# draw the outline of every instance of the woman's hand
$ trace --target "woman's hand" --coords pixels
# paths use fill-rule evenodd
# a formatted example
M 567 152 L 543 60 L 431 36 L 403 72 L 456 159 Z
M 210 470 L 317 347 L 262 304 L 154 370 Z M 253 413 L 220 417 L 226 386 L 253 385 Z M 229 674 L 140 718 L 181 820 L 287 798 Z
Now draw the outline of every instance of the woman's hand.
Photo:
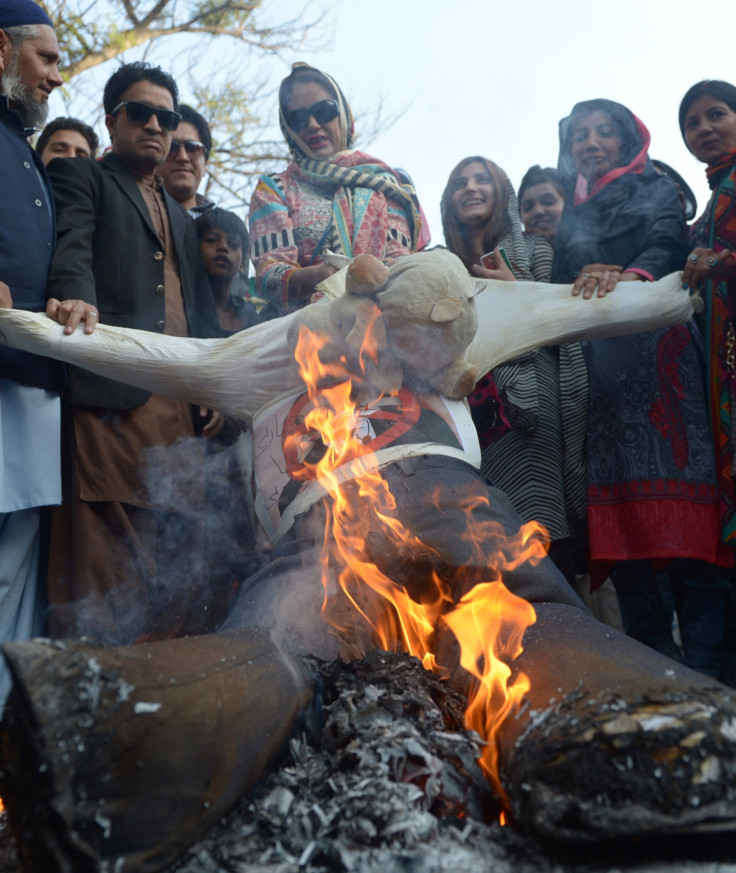
M 516 278 L 511 270 L 502 258 L 498 259 L 494 258 L 494 262 L 498 265 L 495 269 L 490 269 L 480 264 L 472 264 L 472 274 L 480 278 L 504 281 L 516 281 Z
M 336 268 L 327 263 L 322 263 L 296 269 L 289 276 L 288 283 L 290 299 L 294 301 L 308 302 L 317 285 L 322 281 L 337 272 Z
M 572 291 L 573 297 L 582 295 L 583 299 L 590 299 L 595 293 L 600 298 L 613 291 L 618 281 L 627 281 L 642 280 L 641 276 L 634 272 L 623 272 L 623 266 L 597 263 L 593 263 L 585 266 L 575 280 Z
M 731 279 L 735 271 L 734 253 L 727 250 L 716 252 L 709 248 L 699 248 L 695 247 L 687 257 L 683 271 L 683 283 L 694 289 L 699 289 L 709 280 Z

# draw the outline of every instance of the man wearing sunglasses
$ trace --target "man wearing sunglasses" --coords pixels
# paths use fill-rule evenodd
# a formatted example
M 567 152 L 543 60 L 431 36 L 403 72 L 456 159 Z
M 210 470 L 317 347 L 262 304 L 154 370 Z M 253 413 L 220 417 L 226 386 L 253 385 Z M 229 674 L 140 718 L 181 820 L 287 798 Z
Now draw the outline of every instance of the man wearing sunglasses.
M 180 105 L 179 110 L 181 120 L 174 133 L 168 155 L 157 171 L 168 193 L 195 218 L 214 205 L 212 201 L 197 193 L 200 184 L 205 174 L 207 163 L 212 146 L 212 138 L 209 125 L 203 116 L 187 105 Z
M 63 505 L 53 518 L 49 575 L 50 625 L 53 636 L 75 636 L 86 633 L 115 643 L 147 636 L 170 636 L 188 628 L 186 606 L 197 608 L 183 593 L 170 590 L 186 559 L 188 574 L 195 564 L 197 535 L 194 508 L 200 494 L 198 441 L 188 439 L 192 457 L 173 460 L 171 445 L 194 436 L 193 412 L 190 406 L 70 367 L 66 396 Z M 214 336 L 219 334 L 213 303 L 192 220 L 165 190 L 156 172 L 170 152 L 173 135 L 180 123 L 177 85 L 167 72 L 142 62 L 121 66 L 106 83 L 103 100 L 112 150 L 99 161 L 55 161 L 48 165 L 57 205 L 58 242 L 49 273 L 51 295 L 58 299 L 82 298 L 95 305 L 100 322 L 177 336 Z M 164 482 L 164 473 L 173 470 L 179 475 L 175 486 Z M 154 591 L 169 598 L 169 603 L 154 602 Z M 217 417 L 204 428 L 207 435 L 217 428 Z M 156 491 L 151 468 L 156 467 Z

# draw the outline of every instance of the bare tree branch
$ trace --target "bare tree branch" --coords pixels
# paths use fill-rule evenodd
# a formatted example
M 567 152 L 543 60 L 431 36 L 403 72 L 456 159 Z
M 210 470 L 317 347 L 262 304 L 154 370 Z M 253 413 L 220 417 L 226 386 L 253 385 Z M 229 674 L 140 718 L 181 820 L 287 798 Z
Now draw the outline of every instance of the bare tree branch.
M 45 0 L 45 9 L 56 23 L 62 58 L 61 72 L 68 84 L 64 88 L 66 111 L 92 123 L 101 118 L 99 104 L 99 81 L 91 71 L 105 63 L 135 51 L 135 58 L 153 56 L 155 48 L 177 39 L 177 64 L 187 72 L 177 76 L 181 92 L 194 95 L 186 101 L 203 114 L 211 124 L 215 142 L 204 187 L 209 197 L 243 215 L 259 174 L 283 168 L 289 159 L 288 148 L 269 119 L 275 120 L 276 91 L 263 69 L 247 62 L 302 47 L 306 52 L 319 50 L 330 43 L 332 36 L 325 9 L 316 9 L 308 0 L 301 15 L 272 25 L 264 15 L 279 8 L 276 0 L 88 0 Z M 374 110 L 359 113 L 362 144 L 393 123 L 400 111 L 387 118 L 380 103 Z M 217 55 L 216 72 L 210 59 L 216 46 Z M 229 47 L 246 46 L 236 54 Z
M 122 4 L 129 19 L 135 27 L 140 23 L 135 13 L 135 10 L 132 4 L 127 0 L 122 0 Z

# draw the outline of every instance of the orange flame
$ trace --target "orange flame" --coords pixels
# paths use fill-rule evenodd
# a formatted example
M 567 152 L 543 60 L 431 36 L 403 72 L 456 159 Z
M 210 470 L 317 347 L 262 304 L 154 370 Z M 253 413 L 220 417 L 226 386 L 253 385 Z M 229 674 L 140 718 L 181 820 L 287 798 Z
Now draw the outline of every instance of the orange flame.
M 503 796 L 498 774 L 497 732 L 501 724 L 520 704 L 530 680 L 521 672 L 512 680 L 511 662 L 521 653 L 523 632 L 536 620 L 532 605 L 510 593 L 499 576 L 528 560 L 538 560 L 545 554 L 544 531 L 535 523 L 523 526 L 516 537 L 508 538 L 500 526 L 477 522 L 475 511 L 484 497 L 470 496 L 461 503 L 468 520 L 465 536 L 469 551 L 478 553 L 475 566 L 488 567 L 488 541 L 498 544 L 489 580 L 462 588 L 470 590 L 458 600 L 457 580 L 446 580 L 433 570 L 418 599 L 366 556 L 366 537 L 379 526 L 383 551 L 392 555 L 427 554 L 427 547 L 392 515 L 394 500 L 372 454 L 357 437 L 362 409 L 354 400 L 353 384 L 361 378 L 349 373 L 346 358 L 324 364 L 319 356 L 327 341 L 303 328 L 295 355 L 312 404 L 304 419 L 307 431 L 317 431 L 326 450 L 316 464 L 304 463 L 303 477 L 319 479 L 332 498 L 332 512 L 327 519 L 322 560 L 325 616 L 358 656 L 376 645 L 390 651 L 405 651 L 419 658 L 427 669 L 449 678 L 452 665 L 440 662 L 437 650 L 439 639 L 448 628 L 460 644 L 460 665 L 472 677 L 465 723 L 486 741 L 480 764 L 497 791 Z M 372 353 L 369 328 L 367 346 Z

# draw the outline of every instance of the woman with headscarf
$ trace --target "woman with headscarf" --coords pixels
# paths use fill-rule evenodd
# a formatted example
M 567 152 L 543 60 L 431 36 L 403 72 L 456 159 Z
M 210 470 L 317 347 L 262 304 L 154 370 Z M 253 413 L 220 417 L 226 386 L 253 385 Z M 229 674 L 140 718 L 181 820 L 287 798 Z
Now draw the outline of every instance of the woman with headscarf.
M 707 165 L 706 174 L 713 193 L 704 213 L 692 227 L 690 233 L 692 250 L 685 261 L 683 278 L 690 286 L 701 290 L 705 303 L 704 312 L 697 318 L 706 339 L 707 380 L 711 429 L 714 435 L 719 489 L 725 506 L 722 535 L 725 542 L 736 546 L 736 499 L 734 493 L 734 473 L 735 455 L 733 425 L 736 418 L 734 407 L 734 362 L 736 307 L 736 154 L 736 86 L 723 81 L 701 81 L 690 88 L 681 102 L 679 113 L 680 128 L 687 147 L 698 159 Z
M 609 569 L 618 594 L 625 628 L 630 635 L 702 671 L 719 675 L 718 644 L 723 635 L 722 598 L 718 566 L 732 566 L 733 556 L 719 540 L 721 507 L 718 499 L 698 355 L 699 334 L 691 324 L 634 336 L 593 341 L 587 345 L 590 386 L 587 441 L 588 515 L 591 566 L 602 580 Z M 678 269 L 682 264 L 685 227 L 677 188 L 670 178 L 657 172 L 648 157 L 649 134 L 643 123 L 627 108 L 608 99 L 579 103 L 560 125 L 560 172 L 567 191 L 566 206 L 555 242 L 554 282 L 573 282 L 573 294 L 605 296 L 620 281 L 649 281 Z M 679 619 L 682 653 L 672 636 L 672 615 L 660 592 L 662 584 L 668 586 Z
M 303 63 L 295 63 L 289 76 L 282 81 L 279 93 L 279 121 L 294 159 L 282 174 L 261 176 L 250 205 L 249 226 L 252 259 L 256 269 L 255 288 L 258 295 L 274 301 L 282 314 L 301 308 L 312 300 L 317 285 L 336 270 L 322 257 L 326 251 L 350 257 L 367 252 L 387 262 L 416 250 L 422 227 L 415 192 L 388 164 L 352 148 L 354 130 L 351 110 L 337 83 L 328 75 Z
M 499 367 L 478 382 L 475 392 L 468 398 L 482 447 L 481 469 L 485 476 L 509 496 L 516 510 L 525 521 L 537 520 L 547 528 L 551 539 L 550 556 L 572 584 L 576 570 L 576 554 L 584 528 L 585 507 L 584 444 L 587 385 L 584 360 L 578 343 L 537 350 Z M 514 281 L 549 281 L 553 255 L 551 247 L 539 233 L 523 234 L 516 195 L 506 173 L 494 163 L 477 155 L 463 159 L 452 171 L 442 196 L 441 207 L 444 235 L 449 250 L 460 257 L 470 273 L 476 277 Z

